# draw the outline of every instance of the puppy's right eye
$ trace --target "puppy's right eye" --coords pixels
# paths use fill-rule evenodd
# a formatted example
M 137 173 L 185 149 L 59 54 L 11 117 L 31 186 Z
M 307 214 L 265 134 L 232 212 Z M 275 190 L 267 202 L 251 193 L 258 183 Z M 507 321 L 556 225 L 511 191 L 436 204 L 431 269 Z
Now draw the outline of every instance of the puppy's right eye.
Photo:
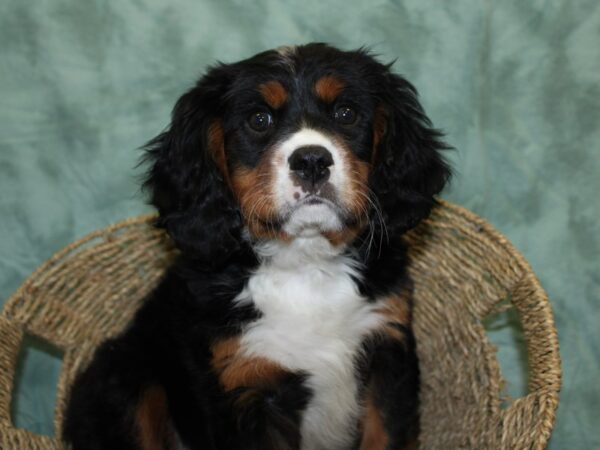
M 267 112 L 255 112 L 250 115 L 247 121 L 250 128 L 255 131 L 261 133 L 267 131 L 273 124 L 273 118 L 271 114 Z
M 339 123 L 343 125 L 353 125 L 357 119 L 357 115 L 356 111 L 352 108 L 348 106 L 341 106 L 335 111 L 334 116 L 335 120 Z

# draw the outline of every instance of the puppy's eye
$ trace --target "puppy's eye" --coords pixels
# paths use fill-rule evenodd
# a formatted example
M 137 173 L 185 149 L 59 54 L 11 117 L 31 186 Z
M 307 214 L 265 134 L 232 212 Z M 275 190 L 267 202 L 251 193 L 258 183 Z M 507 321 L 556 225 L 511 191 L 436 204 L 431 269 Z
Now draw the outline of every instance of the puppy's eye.
M 264 132 L 270 128 L 273 124 L 273 118 L 271 114 L 267 112 L 255 112 L 250 115 L 247 121 L 250 128 L 257 132 Z
M 343 125 L 351 125 L 355 123 L 357 119 L 357 115 L 356 111 L 352 108 L 348 106 L 342 106 L 337 108 L 334 114 L 334 117 L 337 122 Z

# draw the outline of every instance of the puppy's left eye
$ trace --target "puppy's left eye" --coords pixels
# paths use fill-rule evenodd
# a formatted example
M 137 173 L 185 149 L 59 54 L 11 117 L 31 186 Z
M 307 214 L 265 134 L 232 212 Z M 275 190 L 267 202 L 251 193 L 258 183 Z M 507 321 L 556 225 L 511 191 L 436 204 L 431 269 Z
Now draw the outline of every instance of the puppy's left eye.
M 355 123 L 357 119 L 358 115 L 354 109 L 348 106 L 342 106 L 337 108 L 334 114 L 334 117 L 337 122 L 343 125 L 351 125 Z
M 267 112 L 259 112 L 254 113 L 249 116 L 247 122 L 250 128 L 255 131 L 260 133 L 264 132 L 273 125 L 273 118 L 271 114 Z

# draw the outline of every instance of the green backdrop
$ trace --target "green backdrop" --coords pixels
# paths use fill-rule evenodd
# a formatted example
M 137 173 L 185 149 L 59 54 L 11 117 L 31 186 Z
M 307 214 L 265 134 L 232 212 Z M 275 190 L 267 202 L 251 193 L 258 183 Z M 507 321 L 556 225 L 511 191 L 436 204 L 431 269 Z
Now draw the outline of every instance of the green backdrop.
M 427 112 L 457 150 L 451 157 L 457 175 L 445 196 L 487 218 L 525 253 L 549 294 L 555 311 L 564 366 L 564 383 L 556 428 L 550 449 L 600 449 L 600 388 L 599 238 L 600 140 L 600 3 L 596 1 L 422 1 L 281 1 L 37 0 L 0 0 L 0 299 L 6 299 L 34 268 L 70 241 L 106 224 L 148 210 L 138 189 L 138 147 L 165 127 L 173 103 L 210 62 L 239 60 L 261 50 L 285 44 L 324 41 L 349 49 L 368 44 L 385 60 L 396 58 L 395 70 L 406 75 L 419 88 Z M 25 353 L 15 417 L 18 425 L 51 434 L 52 389 L 61 361 L 34 342 Z M 488 324 L 510 384 L 509 393 L 517 396 L 523 389 L 523 347 L 514 317 L 506 316 Z

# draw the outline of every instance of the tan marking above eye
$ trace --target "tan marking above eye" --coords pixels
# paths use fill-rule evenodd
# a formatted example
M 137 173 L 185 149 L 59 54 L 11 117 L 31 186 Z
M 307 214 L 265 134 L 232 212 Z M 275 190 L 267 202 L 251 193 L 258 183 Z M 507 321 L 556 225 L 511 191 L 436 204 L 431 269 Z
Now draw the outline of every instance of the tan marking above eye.
M 315 84 L 314 89 L 315 93 L 319 98 L 328 103 L 333 102 L 344 88 L 346 86 L 345 82 L 333 75 L 326 75 L 319 79 Z
M 279 109 L 287 101 L 288 95 L 287 91 L 280 82 L 274 80 L 262 84 L 258 86 L 258 90 L 266 102 L 270 107 L 274 109 Z

